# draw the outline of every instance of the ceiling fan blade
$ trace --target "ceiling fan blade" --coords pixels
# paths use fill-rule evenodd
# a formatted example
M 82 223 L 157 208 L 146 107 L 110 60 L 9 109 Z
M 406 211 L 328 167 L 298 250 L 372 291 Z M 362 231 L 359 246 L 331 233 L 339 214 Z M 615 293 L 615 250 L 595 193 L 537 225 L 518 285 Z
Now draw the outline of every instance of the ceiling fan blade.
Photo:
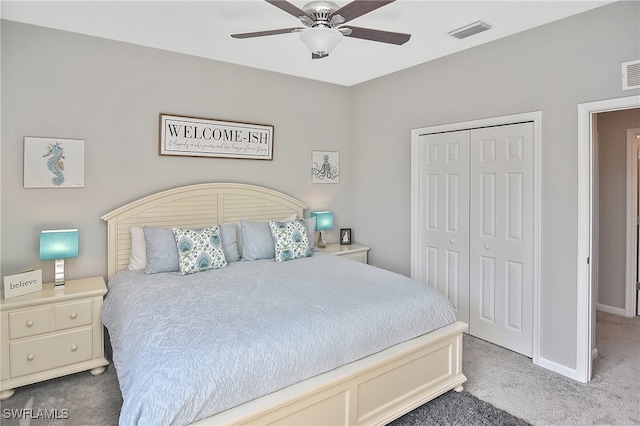
M 294 5 L 284 0 L 264 0 L 267 2 L 292 15 L 298 18 L 302 16 L 308 16 L 306 12 Z
M 361 39 L 392 44 L 401 45 L 407 42 L 411 36 L 410 34 L 391 32 L 358 27 L 350 26 L 341 26 L 340 29 L 346 28 L 351 29 L 351 34 L 343 34 L 347 37 L 357 38 Z
M 232 34 L 231 37 L 241 39 L 249 38 L 266 36 L 283 34 L 297 32 L 301 31 L 305 28 L 299 27 L 294 28 L 288 28 L 271 30 L 254 32 L 246 33 Z
M 386 5 L 395 1 L 396 0 L 356 0 L 347 4 L 333 13 L 332 13 L 330 17 L 337 15 L 343 16 L 345 22 L 349 21 Z
M 312 53 L 312 59 L 320 59 L 328 57 L 329 55 L 328 53 L 323 55 L 319 55 L 315 53 Z

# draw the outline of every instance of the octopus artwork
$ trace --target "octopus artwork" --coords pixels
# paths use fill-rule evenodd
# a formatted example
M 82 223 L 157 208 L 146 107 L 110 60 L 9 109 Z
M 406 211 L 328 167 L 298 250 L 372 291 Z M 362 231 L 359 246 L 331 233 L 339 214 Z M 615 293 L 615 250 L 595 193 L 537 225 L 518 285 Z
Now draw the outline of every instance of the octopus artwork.
M 339 166 L 337 163 L 331 164 L 329 154 L 325 153 L 322 156 L 322 163 L 320 164 L 316 161 L 313 162 L 312 173 L 313 178 L 320 181 L 326 180 L 330 181 L 334 181 L 338 179 L 339 175 Z
M 51 180 L 54 185 L 59 186 L 63 184 L 65 180 L 65 177 L 63 173 L 64 169 L 64 164 L 65 154 L 64 149 L 59 141 L 55 143 L 47 145 L 47 152 L 41 157 L 50 157 L 47 161 L 47 168 L 55 175 Z

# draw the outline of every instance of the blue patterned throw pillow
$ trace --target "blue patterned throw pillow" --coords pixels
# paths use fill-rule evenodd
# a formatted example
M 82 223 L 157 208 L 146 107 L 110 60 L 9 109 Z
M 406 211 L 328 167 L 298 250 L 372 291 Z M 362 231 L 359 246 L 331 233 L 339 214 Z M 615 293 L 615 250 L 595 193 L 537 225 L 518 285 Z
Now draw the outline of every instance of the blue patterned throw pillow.
M 312 256 L 312 250 L 308 238 L 304 220 L 300 220 L 285 222 L 271 220 L 269 223 L 275 247 L 275 261 L 280 262 L 301 258 Z
M 184 275 L 219 268 L 226 267 L 227 263 L 224 253 L 220 233 L 220 227 L 217 225 L 213 227 L 192 229 L 186 229 L 172 228 L 178 250 L 179 258 L 179 275 Z

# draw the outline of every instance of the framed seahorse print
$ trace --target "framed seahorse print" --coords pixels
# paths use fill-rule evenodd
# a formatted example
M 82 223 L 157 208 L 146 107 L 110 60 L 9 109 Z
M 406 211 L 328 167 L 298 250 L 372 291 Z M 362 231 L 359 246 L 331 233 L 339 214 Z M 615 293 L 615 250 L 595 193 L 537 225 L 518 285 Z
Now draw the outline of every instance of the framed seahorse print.
M 85 163 L 84 140 L 31 137 L 24 137 L 24 188 L 84 188 L 84 169 Z

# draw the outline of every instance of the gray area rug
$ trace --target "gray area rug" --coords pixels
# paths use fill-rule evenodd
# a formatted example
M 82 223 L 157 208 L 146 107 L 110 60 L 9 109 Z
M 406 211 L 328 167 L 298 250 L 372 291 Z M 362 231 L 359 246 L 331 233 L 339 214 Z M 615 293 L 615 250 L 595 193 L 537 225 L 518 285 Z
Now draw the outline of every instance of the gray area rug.
M 100 426 L 117 425 L 122 400 L 114 366 L 110 364 L 103 375 L 94 377 L 87 372 L 79 373 L 16 389 L 16 393 L 9 399 L 0 403 L 2 409 L 0 423 L 4 426 L 48 425 L 71 426 L 80 425 L 84 426 L 95 425 Z M 461 392 L 450 391 L 416 409 L 390 424 L 394 426 L 453 425 L 505 425 L 524 426 L 528 423 L 477 398 L 465 391 Z
M 450 391 L 412 411 L 389 424 L 389 426 L 431 426 L 435 425 L 446 426 L 489 426 L 493 425 L 524 426 L 529 425 L 529 423 L 506 412 L 497 408 L 490 404 L 477 398 L 466 391 L 459 392 Z

